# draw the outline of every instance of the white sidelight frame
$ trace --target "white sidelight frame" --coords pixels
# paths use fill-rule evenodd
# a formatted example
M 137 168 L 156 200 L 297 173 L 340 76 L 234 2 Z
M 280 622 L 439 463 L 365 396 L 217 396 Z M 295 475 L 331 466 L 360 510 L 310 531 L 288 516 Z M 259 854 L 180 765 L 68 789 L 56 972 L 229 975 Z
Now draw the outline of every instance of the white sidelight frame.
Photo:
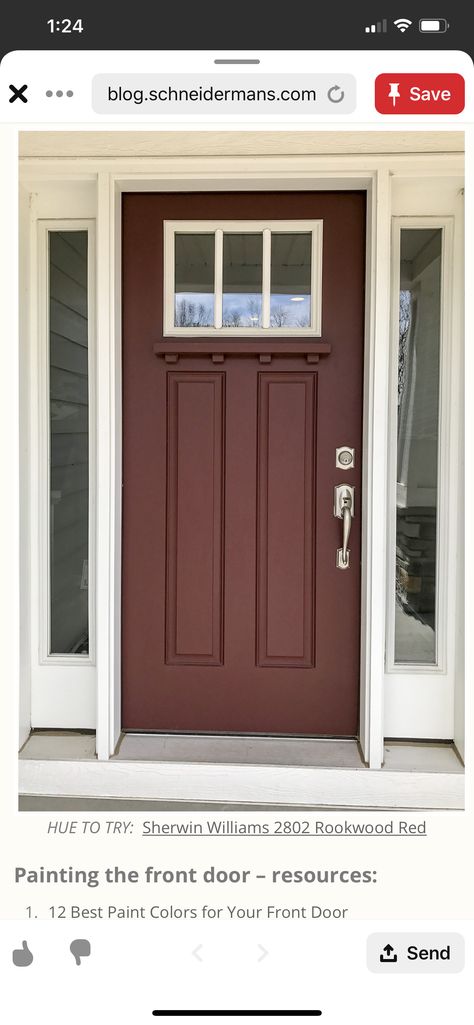
M 462 631 L 464 608 L 463 581 L 463 536 L 464 524 L 462 476 L 463 358 L 463 331 L 464 287 L 463 268 L 464 226 L 464 192 L 462 179 L 441 177 L 438 183 L 405 181 L 400 183 L 392 205 L 392 320 L 391 391 L 389 471 L 389 500 L 387 584 L 387 636 L 384 729 L 387 737 L 455 740 L 458 751 L 464 753 L 464 716 L 458 712 L 465 705 L 460 636 Z M 394 628 L 394 589 L 395 565 L 390 552 L 395 550 L 396 482 L 396 363 L 398 344 L 399 236 L 402 227 L 441 227 L 443 235 L 440 341 L 439 438 L 438 462 L 437 611 L 437 665 L 396 665 L 393 658 Z
M 87 194 L 88 217 L 94 195 L 97 239 L 96 290 L 99 300 L 96 312 L 96 632 L 97 638 L 94 709 L 89 721 L 96 730 L 97 758 L 105 764 L 113 754 L 120 736 L 121 538 L 121 204 L 123 192 L 231 191 L 364 190 L 367 196 L 367 247 L 362 496 L 362 582 L 360 743 L 365 761 L 373 770 L 382 767 L 387 711 L 386 688 L 393 685 L 385 669 L 385 615 L 387 591 L 387 546 L 390 404 L 391 224 L 394 190 L 413 189 L 413 182 L 425 181 L 435 189 L 437 175 L 452 188 L 462 177 L 462 162 L 457 155 L 428 153 L 333 156 L 242 156 L 204 157 L 102 158 L 99 172 L 93 158 L 29 159 L 23 169 L 23 187 L 29 195 L 48 195 L 49 218 L 55 218 L 53 193 L 60 183 L 61 209 L 75 210 L 76 197 Z M 42 201 L 36 200 L 30 212 L 30 239 L 34 240 Z M 29 536 L 33 538 L 38 529 L 33 502 Z M 35 322 L 36 308 L 34 299 L 30 304 L 30 330 Z M 389 691 L 388 711 L 397 700 L 396 693 Z M 36 280 L 37 267 L 30 268 L 30 280 Z M 87 723 L 76 721 L 70 727 L 83 728 Z M 33 643 L 30 655 L 34 667 L 36 655 Z M 79 679 L 70 685 L 74 691 L 81 686 Z M 33 365 L 31 393 L 35 389 Z M 22 740 L 27 734 L 23 722 Z
M 397 737 L 414 736 L 425 738 L 452 739 L 454 734 L 454 667 L 453 660 L 455 621 L 455 585 L 450 547 L 450 525 L 456 514 L 458 484 L 452 473 L 457 477 L 458 462 L 452 440 L 451 403 L 452 380 L 459 375 L 460 351 L 453 332 L 454 236 L 454 217 L 421 217 L 399 216 L 393 218 L 392 243 L 392 315 L 390 411 L 388 564 L 387 577 L 387 667 L 389 691 L 399 686 L 405 700 L 397 701 L 393 713 L 387 710 L 386 727 L 389 734 Z M 439 353 L 437 515 L 436 562 L 436 655 L 434 663 L 397 663 L 394 656 L 395 642 L 395 568 L 397 485 L 397 411 L 396 392 L 398 365 L 398 299 L 400 284 L 400 242 L 402 229 L 439 228 L 441 232 L 440 331 Z
M 233 221 L 198 220 L 164 221 L 164 336 L 183 337 L 211 336 L 216 337 L 248 336 L 253 337 L 276 337 L 284 335 L 298 337 L 320 337 L 322 317 L 322 266 L 323 220 L 299 220 L 274 221 L 252 220 Z M 270 327 L 271 269 L 271 236 L 273 232 L 311 234 L 311 286 L 310 297 L 311 325 L 306 328 L 286 326 L 280 327 Z M 223 281 L 223 235 L 231 233 L 253 233 L 262 235 L 262 324 L 258 327 L 225 327 L 222 323 Z M 193 327 L 175 327 L 175 238 L 177 233 L 194 234 L 206 233 L 215 235 L 214 304 L 214 322 L 213 326 Z
M 433 673 L 446 671 L 448 596 L 446 554 L 448 543 L 449 509 L 447 504 L 449 479 L 449 434 L 446 421 L 449 410 L 449 385 L 453 354 L 451 340 L 451 322 L 453 263 L 453 218 L 422 217 L 424 218 L 394 217 L 392 224 L 392 305 L 390 441 L 389 464 L 389 560 L 387 610 L 387 671 L 398 673 Z M 397 409 L 396 394 L 399 343 L 398 322 L 399 309 L 401 232 L 406 229 L 428 229 L 440 229 L 441 235 L 439 366 L 438 409 L 437 509 L 436 564 L 436 604 L 435 619 L 436 627 L 435 658 L 433 663 L 395 662 L 395 569 L 397 482 Z
M 31 506 L 29 525 L 28 549 L 31 554 L 29 567 L 30 679 L 31 694 L 30 725 L 34 728 L 75 728 L 80 722 L 82 729 L 96 728 L 96 637 L 95 582 L 96 578 L 95 479 L 96 462 L 95 401 L 95 287 L 96 227 L 90 192 L 82 187 L 78 192 L 76 205 L 71 205 L 70 194 L 63 188 L 54 190 L 49 186 L 34 196 L 30 206 L 30 279 L 28 283 L 30 354 L 28 391 L 24 396 L 24 413 L 29 429 L 28 447 L 30 455 L 29 493 Z M 89 375 L 89 550 L 88 558 L 89 654 L 63 655 L 49 653 L 50 588 L 49 543 L 50 496 L 49 489 L 49 302 L 48 239 L 49 231 L 88 231 L 88 353 Z M 25 724 L 20 723 L 20 741 L 25 734 Z M 79 216 L 67 216 L 72 211 Z

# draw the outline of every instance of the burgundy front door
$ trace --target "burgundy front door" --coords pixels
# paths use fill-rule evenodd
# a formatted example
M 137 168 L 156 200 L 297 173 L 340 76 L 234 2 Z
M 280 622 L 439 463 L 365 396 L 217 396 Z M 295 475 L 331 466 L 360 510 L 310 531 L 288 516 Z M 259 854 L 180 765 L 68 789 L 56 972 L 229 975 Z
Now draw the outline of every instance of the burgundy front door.
M 360 606 L 361 446 L 363 359 L 365 200 L 363 193 L 129 194 L 123 201 L 123 577 L 122 638 L 123 724 L 124 730 L 355 736 L 358 726 Z M 263 341 L 259 336 L 215 339 L 211 330 L 174 338 L 163 334 L 164 221 L 258 221 L 323 221 L 322 296 L 322 333 L 320 338 L 287 336 Z M 342 520 L 333 516 L 334 487 L 341 484 L 355 487 L 349 568 L 337 568 L 336 552 L 342 543 Z M 354 468 L 344 469 L 336 465 L 336 449 L 344 446 L 355 448 Z

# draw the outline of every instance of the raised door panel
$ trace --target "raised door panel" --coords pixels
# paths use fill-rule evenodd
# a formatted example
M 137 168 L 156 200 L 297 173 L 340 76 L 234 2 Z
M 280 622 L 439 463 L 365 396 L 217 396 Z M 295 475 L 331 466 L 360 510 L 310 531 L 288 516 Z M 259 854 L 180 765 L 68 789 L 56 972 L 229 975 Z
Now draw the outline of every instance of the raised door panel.
M 215 664 L 222 663 L 223 598 L 222 593 L 224 385 L 224 374 L 186 373 L 169 373 L 167 383 L 168 406 L 167 439 L 166 664 Z
M 315 466 L 316 374 L 270 373 L 259 375 L 258 428 L 258 518 L 257 585 L 258 592 L 257 661 L 258 666 L 294 666 L 309 667 L 314 665 L 315 591 L 314 567 L 315 505 L 314 497 Z

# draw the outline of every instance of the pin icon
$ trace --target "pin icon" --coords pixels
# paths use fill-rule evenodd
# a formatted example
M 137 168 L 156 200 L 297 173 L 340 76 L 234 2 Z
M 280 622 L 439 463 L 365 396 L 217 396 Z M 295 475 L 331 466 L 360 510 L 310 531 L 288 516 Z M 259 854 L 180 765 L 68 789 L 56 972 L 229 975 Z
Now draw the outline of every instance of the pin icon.
M 13 964 L 18 967 L 28 967 L 33 961 L 33 955 L 29 949 L 26 941 L 22 941 L 22 947 L 14 950 L 12 953 Z
M 392 98 L 392 102 L 394 109 L 398 98 L 400 98 L 400 94 L 399 83 L 395 82 L 390 82 L 390 90 L 388 94 L 388 98 Z
M 89 941 L 84 939 L 77 939 L 72 942 L 70 946 L 70 950 L 76 962 L 77 967 L 81 965 L 81 958 L 90 956 L 91 950 L 91 946 Z

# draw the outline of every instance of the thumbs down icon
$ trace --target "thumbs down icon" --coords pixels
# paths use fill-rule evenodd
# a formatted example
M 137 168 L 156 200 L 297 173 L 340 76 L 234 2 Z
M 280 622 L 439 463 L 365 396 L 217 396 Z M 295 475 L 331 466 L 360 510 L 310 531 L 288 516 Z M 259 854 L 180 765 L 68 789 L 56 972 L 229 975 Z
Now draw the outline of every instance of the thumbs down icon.
M 91 946 L 89 941 L 84 939 L 75 939 L 70 946 L 70 950 L 76 962 L 77 967 L 81 965 L 81 959 L 90 956 L 91 952 Z

